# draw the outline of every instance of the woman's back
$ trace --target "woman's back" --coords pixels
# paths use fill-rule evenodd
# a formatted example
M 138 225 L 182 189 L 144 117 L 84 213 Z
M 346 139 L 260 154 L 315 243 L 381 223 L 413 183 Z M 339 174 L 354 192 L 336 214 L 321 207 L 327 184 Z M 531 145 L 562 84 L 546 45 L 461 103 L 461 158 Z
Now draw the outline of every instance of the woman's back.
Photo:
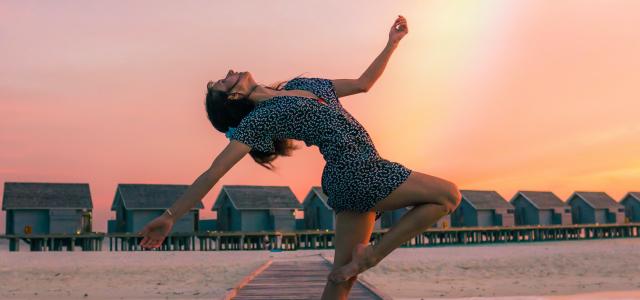
M 306 90 L 325 100 L 326 104 L 310 98 L 298 96 L 277 96 L 258 103 L 253 111 L 243 119 L 231 137 L 261 151 L 273 151 L 273 139 L 292 139 L 304 141 L 306 146 L 317 145 L 327 163 L 337 163 L 347 160 L 367 160 L 380 158 L 368 134 L 362 125 L 343 108 L 336 96 L 331 80 L 319 78 L 298 77 L 286 83 L 283 88 L 287 90 Z

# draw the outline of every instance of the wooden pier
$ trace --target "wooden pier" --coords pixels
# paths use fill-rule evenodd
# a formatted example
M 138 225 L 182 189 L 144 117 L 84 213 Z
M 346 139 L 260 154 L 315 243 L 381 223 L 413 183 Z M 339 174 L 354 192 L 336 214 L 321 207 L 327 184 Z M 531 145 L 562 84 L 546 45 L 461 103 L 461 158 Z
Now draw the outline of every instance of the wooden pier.
M 279 249 L 287 251 L 305 249 L 332 249 L 335 232 L 330 230 L 306 230 L 289 232 L 270 231 L 252 232 L 227 232 L 213 231 L 190 233 L 175 233 L 168 236 L 159 248 L 145 249 L 139 246 L 142 237 L 134 233 L 94 233 L 72 234 L 34 234 L 0 235 L 0 239 L 9 239 L 9 251 L 19 251 L 19 241 L 23 241 L 30 245 L 30 251 L 60 251 L 65 248 L 69 251 L 73 251 L 74 246 L 80 246 L 83 251 L 101 251 L 103 240 L 109 238 L 109 251 L 216 251 L 239 250 L 264 250 Z M 534 226 L 484 227 L 454 227 L 443 229 L 430 228 L 405 243 L 400 247 L 424 247 L 469 244 L 577 240 L 620 238 L 640 238 L 640 223 L 626 223 L 624 224 L 590 224 Z M 373 244 L 377 243 L 389 229 L 374 230 L 370 239 Z
M 327 277 L 332 266 L 331 262 L 318 255 L 290 259 L 272 259 L 245 278 L 225 295 L 224 300 L 285 299 L 320 299 L 327 281 Z M 348 299 L 387 300 L 391 298 L 369 283 L 364 283 L 360 280 L 354 283 Z

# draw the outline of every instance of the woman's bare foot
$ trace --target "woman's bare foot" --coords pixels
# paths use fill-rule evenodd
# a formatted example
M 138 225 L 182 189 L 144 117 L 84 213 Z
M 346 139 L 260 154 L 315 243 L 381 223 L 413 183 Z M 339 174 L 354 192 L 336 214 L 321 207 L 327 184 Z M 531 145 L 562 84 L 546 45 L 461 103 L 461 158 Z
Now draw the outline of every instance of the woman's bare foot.
M 373 246 L 368 244 L 360 243 L 354 247 L 352 254 L 352 259 L 348 264 L 344 265 L 333 271 L 329 274 L 328 279 L 335 283 L 339 283 L 345 281 L 354 276 L 378 264 L 373 254 Z

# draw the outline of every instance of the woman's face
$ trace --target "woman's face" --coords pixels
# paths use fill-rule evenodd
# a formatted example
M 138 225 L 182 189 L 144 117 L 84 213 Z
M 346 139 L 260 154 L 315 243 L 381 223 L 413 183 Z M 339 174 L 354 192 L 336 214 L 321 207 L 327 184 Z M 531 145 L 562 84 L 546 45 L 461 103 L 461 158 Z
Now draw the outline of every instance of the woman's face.
M 251 74 L 248 72 L 235 72 L 234 70 L 230 69 L 224 78 L 220 79 L 216 81 L 210 81 L 207 86 L 209 89 L 213 89 L 229 93 L 230 94 L 236 92 L 241 94 L 246 95 L 248 90 L 254 83 Z

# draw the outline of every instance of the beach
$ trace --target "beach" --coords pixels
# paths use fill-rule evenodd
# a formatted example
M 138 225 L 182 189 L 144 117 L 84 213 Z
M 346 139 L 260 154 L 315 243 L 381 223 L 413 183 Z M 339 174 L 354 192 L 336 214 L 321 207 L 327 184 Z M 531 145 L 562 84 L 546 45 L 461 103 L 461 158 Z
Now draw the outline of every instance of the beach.
M 640 299 L 640 238 L 498 244 L 415 248 L 400 248 L 393 252 L 376 266 L 359 276 L 396 299 L 520 299 L 524 300 L 605 299 Z M 307 250 L 280 252 L 258 251 L 201 251 L 79 252 L 9 252 L 4 240 L 0 247 L 0 299 L 220 299 L 226 291 L 269 259 L 292 259 L 321 254 L 333 260 L 333 250 Z M 608 295 L 612 297 L 589 298 L 575 294 Z M 606 294 L 596 294 L 604 291 L 614 291 Z
M 427 248 L 405 248 L 397 252 L 393 252 L 376 266 L 361 275 L 364 279 L 398 299 L 407 298 L 449 298 L 566 295 L 607 291 L 640 291 L 640 239 L 602 239 L 598 240 L 560 241 L 512 244 L 494 244 L 467 246 L 455 246 Z M 640 294 L 636 294 L 636 299 L 640 299 Z

